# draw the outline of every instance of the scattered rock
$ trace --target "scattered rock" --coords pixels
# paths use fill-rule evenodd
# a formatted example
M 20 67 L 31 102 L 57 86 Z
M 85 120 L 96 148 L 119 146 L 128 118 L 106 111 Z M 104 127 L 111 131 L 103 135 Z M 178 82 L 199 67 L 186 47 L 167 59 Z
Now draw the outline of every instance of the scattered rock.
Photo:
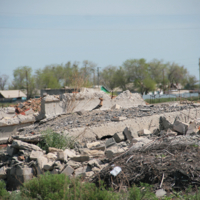
M 125 136 L 124 136 L 123 132 L 118 132 L 116 133 L 115 133 L 113 137 L 117 143 L 119 143 L 125 140 Z
M 182 122 L 178 120 L 176 120 L 173 125 L 173 130 L 174 130 L 181 134 L 185 135 L 188 129 L 189 124 L 187 123 Z
M 109 147 L 116 144 L 115 139 L 114 138 L 110 138 L 108 140 L 107 138 L 105 145 L 107 149 Z

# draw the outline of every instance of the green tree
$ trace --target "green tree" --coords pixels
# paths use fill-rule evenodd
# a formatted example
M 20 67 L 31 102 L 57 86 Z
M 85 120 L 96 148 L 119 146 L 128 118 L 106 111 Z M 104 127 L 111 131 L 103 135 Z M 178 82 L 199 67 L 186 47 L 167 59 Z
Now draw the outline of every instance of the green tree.
M 3 74 L 1 75 L 0 76 L 0 90 L 4 90 L 6 85 L 7 85 L 9 76 L 8 76 L 4 74 Z
M 141 58 L 143 59 L 135 59 L 127 60 L 123 63 L 123 67 L 124 67 L 128 76 L 128 81 L 134 83 L 134 87 L 135 87 L 139 90 L 142 95 L 144 92 L 147 93 L 150 91 L 155 90 L 156 81 L 155 83 L 155 81 L 151 79 L 149 71 L 149 66 L 145 59 Z
M 108 66 L 101 72 L 100 77 L 101 75 L 101 80 L 102 84 L 109 88 L 109 89 L 113 90 L 117 85 L 116 77 L 117 67 L 113 66 Z
M 27 98 L 33 97 L 37 92 L 35 89 L 35 78 L 32 74 L 32 68 L 27 66 L 22 66 L 24 67 L 19 67 L 15 69 L 13 73 L 14 79 L 12 83 L 13 84 L 9 86 L 9 89 L 26 89 L 27 91 Z
M 127 89 L 126 85 L 128 84 L 128 81 L 126 72 L 123 67 L 118 67 L 120 68 L 116 70 L 115 75 L 116 86 L 120 87 L 123 91 Z
M 168 86 L 169 81 L 168 78 L 168 70 L 169 72 L 168 66 L 166 63 L 165 65 L 161 59 L 161 61 L 156 59 L 155 59 L 147 64 L 149 64 L 149 72 L 151 79 L 155 81 L 156 83 L 158 88 L 162 89 L 165 94 L 165 92 Z
M 187 78 L 187 83 L 185 87 L 185 89 L 192 90 L 196 89 L 200 86 L 198 86 L 198 81 L 196 77 L 191 75 L 190 74 Z
M 184 86 L 187 82 L 187 80 L 188 72 L 186 68 L 183 67 L 185 66 L 179 66 L 179 65 L 175 63 L 169 64 L 168 62 L 168 69 L 169 67 L 168 75 L 168 79 L 171 87 L 174 84 L 182 84 Z
M 47 66 L 43 69 L 36 70 L 36 78 L 37 88 L 41 89 L 48 88 L 56 89 L 61 88 L 61 83 L 63 79 L 63 67 L 59 65 L 51 65 Z

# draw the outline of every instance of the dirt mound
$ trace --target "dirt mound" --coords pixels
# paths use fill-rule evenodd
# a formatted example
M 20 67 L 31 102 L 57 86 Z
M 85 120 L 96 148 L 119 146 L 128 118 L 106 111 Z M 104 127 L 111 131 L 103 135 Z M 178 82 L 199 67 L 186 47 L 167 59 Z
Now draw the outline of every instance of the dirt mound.
M 98 174 L 94 177 L 92 181 L 98 185 L 99 179 L 103 180 L 108 187 L 112 187 L 117 190 L 121 187 L 126 186 L 131 186 L 135 184 L 139 184 L 141 182 L 147 183 L 153 185 L 155 189 L 163 188 L 167 191 L 171 191 L 172 189 L 185 190 L 189 185 L 200 187 L 200 151 L 199 144 L 200 136 L 190 137 L 180 136 L 182 137 L 177 137 L 177 141 L 171 145 L 171 143 L 175 138 L 165 139 L 160 139 L 155 143 L 153 142 L 139 149 L 135 149 L 134 151 L 130 151 L 114 160 L 105 168 Z M 115 166 L 119 166 L 122 170 L 116 177 L 110 174 L 110 172 Z

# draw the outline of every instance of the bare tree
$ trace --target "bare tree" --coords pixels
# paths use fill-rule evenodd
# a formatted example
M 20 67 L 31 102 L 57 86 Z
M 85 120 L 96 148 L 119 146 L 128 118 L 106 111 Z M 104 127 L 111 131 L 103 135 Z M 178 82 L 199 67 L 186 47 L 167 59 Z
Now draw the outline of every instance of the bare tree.
M 6 85 L 8 81 L 9 76 L 4 74 L 0 76 L 0 89 L 3 90 L 4 90 Z

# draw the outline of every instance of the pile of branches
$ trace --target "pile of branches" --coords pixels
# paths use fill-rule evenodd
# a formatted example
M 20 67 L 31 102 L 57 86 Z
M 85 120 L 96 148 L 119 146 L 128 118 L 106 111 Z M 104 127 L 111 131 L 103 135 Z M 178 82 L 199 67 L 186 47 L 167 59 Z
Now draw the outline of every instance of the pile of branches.
M 162 188 L 167 191 L 171 191 L 173 189 L 181 190 L 185 190 L 189 185 L 199 187 L 200 185 L 200 159 L 199 136 L 190 137 L 184 136 L 179 136 L 172 138 L 158 138 L 149 144 L 141 148 L 137 149 L 131 149 L 126 153 L 119 157 L 115 159 L 105 168 L 98 174 L 93 177 L 92 181 L 98 186 L 99 184 L 99 180 L 103 180 L 107 187 L 111 187 L 115 189 L 115 190 L 119 190 L 123 187 L 128 187 L 141 182 L 146 183 L 153 185 L 155 190 Z M 122 169 L 120 173 L 116 176 L 111 175 L 110 171 L 117 166 L 118 166 Z

